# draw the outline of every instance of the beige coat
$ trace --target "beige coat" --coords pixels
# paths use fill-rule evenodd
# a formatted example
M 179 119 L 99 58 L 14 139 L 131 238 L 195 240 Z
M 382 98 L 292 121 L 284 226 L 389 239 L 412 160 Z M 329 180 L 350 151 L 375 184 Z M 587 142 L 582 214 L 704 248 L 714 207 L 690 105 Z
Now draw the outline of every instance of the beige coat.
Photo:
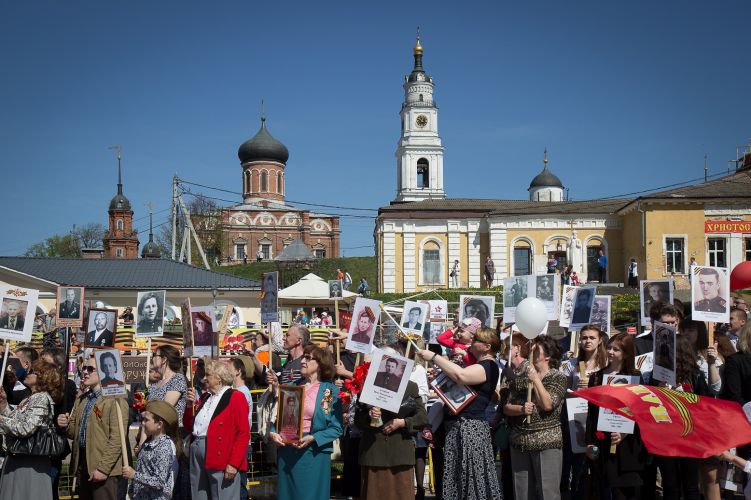
M 86 459 L 89 475 L 96 469 L 108 476 L 120 476 L 122 472 L 122 456 L 120 432 L 117 415 L 118 407 L 122 414 L 124 426 L 128 423 L 128 408 L 127 401 L 120 397 L 104 397 L 100 395 L 97 399 L 89 414 L 86 430 Z M 71 412 L 67 432 L 68 438 L 73 439 L 71 461 L 71 471 L 77 471 L 79 464 L 79 435 L 83 414 L 88 399 L 85 394 L 78 397 Z

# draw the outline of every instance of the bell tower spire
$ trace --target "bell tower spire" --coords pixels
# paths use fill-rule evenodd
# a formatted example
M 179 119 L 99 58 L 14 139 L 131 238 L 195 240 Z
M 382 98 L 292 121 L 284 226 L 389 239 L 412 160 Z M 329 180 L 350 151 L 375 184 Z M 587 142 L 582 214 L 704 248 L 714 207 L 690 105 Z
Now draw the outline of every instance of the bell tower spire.
M 397 192 L 396 201 L 417 201 L 433 198 L 446 198 L 443 186 L 443 147 L 438 131 L 438 109 L 433 98 L 434 87 L 432 77 L 425 72 L 423 65 L 423 50 L 418 26 L 415 45 L 413 49 L 414 65 L 412 72 L 405 77 L 404 86 L 405 97 L 400 111 L 401 121 L 401 134 L 395 155 L 397 160 Z

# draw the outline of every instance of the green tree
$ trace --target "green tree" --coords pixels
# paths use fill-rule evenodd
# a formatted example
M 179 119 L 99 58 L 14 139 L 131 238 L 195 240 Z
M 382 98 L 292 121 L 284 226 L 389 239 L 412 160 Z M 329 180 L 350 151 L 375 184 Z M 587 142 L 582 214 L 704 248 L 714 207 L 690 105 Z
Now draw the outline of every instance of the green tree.
M 33 244 L 26 252 L 24 256 L 35 257 L 81 257 L 81 249 L 78 238 L 72 234 L 66 235 L 54 235 L 41 242 Z

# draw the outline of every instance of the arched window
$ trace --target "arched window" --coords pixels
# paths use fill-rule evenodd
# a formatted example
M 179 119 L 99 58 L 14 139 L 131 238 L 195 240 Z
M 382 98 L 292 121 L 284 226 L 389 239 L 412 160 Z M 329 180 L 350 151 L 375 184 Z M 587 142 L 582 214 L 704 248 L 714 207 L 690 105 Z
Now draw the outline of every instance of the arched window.
M 268 189 L 268 174 L 265 170 L 261 174 L 260 192 L 266 192 Z
M 282 179 L 282 174 L 283 173 L 279 172 L 277 174 L 277 191 L 279 194 L 283 194 Z
M 251 183 L 250 172 L 246 170 L 244 177 L 244 192 L 246 193 L 250 191 L 251 189 Z
M 417 188 L 430 188 L 429 162 L 426 158 L 420 158 L 417 162 Z
M 419 94 L 419 102 L 423 102 L 424 100 L 423 94 Z
M 124 230 L 124 223 L 122 219 L 118 219 L 116 223 L 117 230 Z
M 441 284 L 441 268 L 440 245 L 435 241 L 428 241 L 423 245 L 422 252 L 422 264 L 423 284 Z
M 123 257 L 124 253 L 122 248 L 116 248 L 116 257 L 121 258 Z

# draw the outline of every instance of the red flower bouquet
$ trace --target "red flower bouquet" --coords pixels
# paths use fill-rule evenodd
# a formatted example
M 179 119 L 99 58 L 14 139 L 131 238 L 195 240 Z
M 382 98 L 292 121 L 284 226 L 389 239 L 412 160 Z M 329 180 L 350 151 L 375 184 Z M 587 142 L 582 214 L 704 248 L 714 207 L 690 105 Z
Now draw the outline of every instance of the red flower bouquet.
M 352 379 L 348 379 L 344 381 L 344 387 L 346 391 L 342 389 L 339 393 L 339 398 L 343 405 L 349 405 L 352 400 L 352 396 L 361 393 L 369 369 L 370 361 L 356 367 Z
M 604 432 L 600 431 L 598 431 L 595 433 L 595 437 L 599 440 L 603 440 L 605 439 L 605 435 Z
M 132 408 L 140 412 L 144 410 L 147 404 L 148 389 L 136 391 L 133 395 L 133 401 Z

